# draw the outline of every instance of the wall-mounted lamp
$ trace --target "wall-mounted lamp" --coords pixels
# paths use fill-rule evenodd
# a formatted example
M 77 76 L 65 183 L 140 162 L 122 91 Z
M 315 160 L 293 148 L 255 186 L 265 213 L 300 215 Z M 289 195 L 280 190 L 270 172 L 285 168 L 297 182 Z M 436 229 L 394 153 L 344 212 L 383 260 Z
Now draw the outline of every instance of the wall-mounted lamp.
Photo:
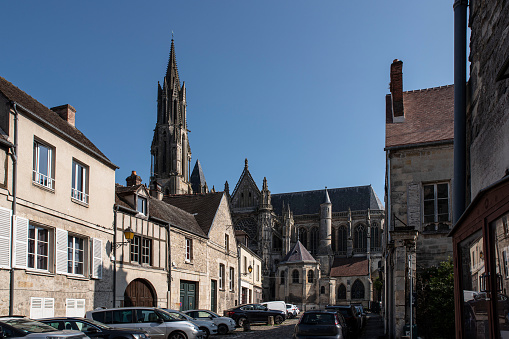
M 244 275 L 244 276 L 252 273 L 253 269 L 251 265 L 249 265 L 248 270 L 249 271 L 241 274 Z
M 129 227 L 126 229 L 125 229 L 123 233 L 125 238 L 128 241 L 122 242 L 118 242 L 114 243 L 115 248 L 120 248 L 121 246 L 129 244 L 134 237 L 134 233 L 132 229 Z

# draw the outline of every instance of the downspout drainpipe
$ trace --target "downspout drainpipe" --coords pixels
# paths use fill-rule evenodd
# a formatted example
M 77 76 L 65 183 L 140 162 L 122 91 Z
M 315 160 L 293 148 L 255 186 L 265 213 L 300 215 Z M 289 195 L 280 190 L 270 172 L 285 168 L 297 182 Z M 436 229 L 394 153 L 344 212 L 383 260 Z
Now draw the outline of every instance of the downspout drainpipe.
M 171 225 L 169 222 L 166 227 L 167 235 L 167 272 L 168 270 L 167 277 L 167 308 L 171 309 L 171 292 L 172 270 L 171 252 L 170 233 L 170 229 Z
M 453 192 L 453 224 L 455 224 L 463 213 L 465 209 L 466 199 L 466 68 L 467 62 L 466 58 L 467 50 L 466 44 L 467 38 L 467 12 L 468 0 L 455 0 L 453 7 L 454 9 L 454 169 Z
M 11 155 L 13 163 L 12 190 L 13 201 L 12 202 L 12 211 L 11 234 L 11 243 L 10 250 L 11 254 L 10 259 L 10 270 L 9 313 L 10 316 L 14 315 L 14 286 L 15 282 L 14 271 L 14 234 L 16 218 L 17 196 L 17 161 L 18 139 L 18 118 L 19 114 L 17 110 L 17 105 L 15 102 L 11 102 L 14 113 L 14 145 L 11 149 L 12 153 Z
M 112 247 L 114 260 L 113 263 L 113 308 L 117 307 L 116 306 L 116 295 L 117 273 L 117 248 L 116 243 L 117 239 L 116 235 L 117 231 L 117 216 L 119 209 L 119 205 L 116 205 L 114 209 L 114 213 L 113 232 L 113 242 Z

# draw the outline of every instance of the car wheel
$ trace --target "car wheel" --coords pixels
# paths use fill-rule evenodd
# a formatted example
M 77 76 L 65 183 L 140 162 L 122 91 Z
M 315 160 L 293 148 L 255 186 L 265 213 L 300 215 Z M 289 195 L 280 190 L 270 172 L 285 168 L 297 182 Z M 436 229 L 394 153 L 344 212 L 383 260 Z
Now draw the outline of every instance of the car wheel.
M 187 339 L 187 338 L 186 334 L 180 331 L 175 331 L 169 334 L 168 339 Z
M 248 320 L 244 317 L 242 317 L 237 320 L 237 324 L 239 327 L 243 327 L 244 323 Z
M 282 316 L 280 315 L 276 315 L 274 318 L 274 323 L 277 324 L 281 324 L 284 320 Z
M 198 328 L 203 331 L 205 334 L 205 339 L 208 339 L 210 335 L 210 331 L 207 329 L 209 328 L 203 327 Z
M 218 334 L 223 335 L 227 334 L 229 330 L 227 326 L 223 324 L 222 324 L 218 326 Z

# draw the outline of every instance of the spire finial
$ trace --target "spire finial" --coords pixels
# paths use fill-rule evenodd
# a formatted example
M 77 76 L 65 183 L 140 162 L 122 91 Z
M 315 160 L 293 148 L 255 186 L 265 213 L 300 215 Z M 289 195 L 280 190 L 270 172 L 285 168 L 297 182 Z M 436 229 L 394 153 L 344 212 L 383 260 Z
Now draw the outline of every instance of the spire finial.
M 248 169 L 248 160 L 249 159 L 245 158 L 245 168 Z
M 172 35 L 172 42 L 174 39 L 174 33 L 173 29 L 171 33 Z

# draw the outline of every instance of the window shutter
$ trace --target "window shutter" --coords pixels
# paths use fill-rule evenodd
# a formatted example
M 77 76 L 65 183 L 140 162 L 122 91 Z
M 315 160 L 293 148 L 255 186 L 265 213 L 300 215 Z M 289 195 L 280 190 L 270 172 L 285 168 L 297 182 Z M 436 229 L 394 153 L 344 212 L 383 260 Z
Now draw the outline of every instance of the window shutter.
M 418 184 L 412 183 L 407 186 L 407 220 L 408 226 L 412 226 L 419 230 L 420 228 L 421 212 L 420 189 L 420 185 Z
M 30 318 L 33 319 L 42 318 L 43 316 L 43 298 L 36 297 L 32 297 L 31 299 L 30 306 Z
M 68 267 L 67 269 L 68 259 L 68 231 L 61 229 L 56 229 L 56 272 L 59 273 L 64 274 L 68 273 Z
M 94 238 L 92 244 L 93 244 L 92 257 L 92 278 L 101 279 L 102 279 L 102 270 L 103 266 L 102 257 L 102 242 L 100 239 Z
M 76 303 L 76 299 L 66 299 L 66 317 L 75 317 Z
M 11 231 L 11 217 L 12 211 L 4 208 L 0 208 L 0 268 L 10 268 L 10 257 L 11 251 L 10 247 Z
M 14 263 L 15 267 L 24 268 L 27 266 L 28 237 L 28 230 L 29 224 L 28 219 L 17 216 L 16 215 L 15 241 L 15 245 L 14 256 L 15 254 Z
M 80 317 L 85 317 L 85 299 L 76 299 L 76 312 L 75 316 Z
M 45 318 L 50 317 L 54 317 L 54 298 L 44 298 L 43 317 Z

